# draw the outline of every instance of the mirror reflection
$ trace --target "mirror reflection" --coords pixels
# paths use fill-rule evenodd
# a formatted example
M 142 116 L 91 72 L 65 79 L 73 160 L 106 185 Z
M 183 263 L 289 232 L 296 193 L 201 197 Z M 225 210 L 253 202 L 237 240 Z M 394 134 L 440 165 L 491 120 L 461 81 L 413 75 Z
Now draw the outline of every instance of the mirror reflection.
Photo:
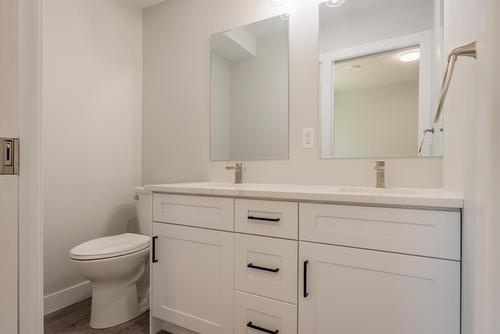
M 320 53 L 319 57 L 321 78 L 320 129 L 321 154 L 323 158 L 360 158 L 442 156 L 442 126 L 432 124 L 432 113 L 439 87 L 443 61 L 441 54 L 442 42 L 441 0 L 423 0 L 418 2 L 407 0 L 349 0 L 339 6 L 332 6 L 327 3 L 320 4 Z
M 210 60 L 211 64 L 210 79 L 211 156 L 211 160 L 245 160 L 268 159 L 288 159 L 288 24 L 287 17 L 283 15 L 212 35 L 210 39 Z

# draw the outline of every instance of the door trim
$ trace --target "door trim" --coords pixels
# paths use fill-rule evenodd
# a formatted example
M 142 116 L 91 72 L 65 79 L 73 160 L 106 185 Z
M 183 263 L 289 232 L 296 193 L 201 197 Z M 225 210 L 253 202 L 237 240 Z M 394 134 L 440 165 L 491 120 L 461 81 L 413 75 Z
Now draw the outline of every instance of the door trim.
M 43 229 L 42 218 L 41 145 L 41 115 L 42 103 L 41 99 L 42 55 L 42 16 L 43 0 L 19 0 L 19 46 L 18 61 L 19 65 L 18 80 L 19 135 L 22 148 L 20 155 L 21 164 L 19 175 L 19 307 L 18 325 L 20 334 L 42 334 L 44 330 L 43 321 Z

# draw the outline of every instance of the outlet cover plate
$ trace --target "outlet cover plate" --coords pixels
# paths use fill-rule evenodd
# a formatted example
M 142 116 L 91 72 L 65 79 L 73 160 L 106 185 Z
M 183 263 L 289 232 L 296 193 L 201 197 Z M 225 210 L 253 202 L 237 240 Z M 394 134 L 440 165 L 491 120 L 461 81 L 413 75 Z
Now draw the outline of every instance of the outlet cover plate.
M 315 129 L 313 128 L 303 128 L 302 131 L 302 148 L 306 148 L 309 149 L 314 148 L 314 135 Z

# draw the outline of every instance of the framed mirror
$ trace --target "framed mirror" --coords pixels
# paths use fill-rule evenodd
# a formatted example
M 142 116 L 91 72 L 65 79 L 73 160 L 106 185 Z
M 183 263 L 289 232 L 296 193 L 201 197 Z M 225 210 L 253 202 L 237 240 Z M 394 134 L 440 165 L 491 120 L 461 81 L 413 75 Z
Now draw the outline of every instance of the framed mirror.
M 399 157 L 426 157 L 442 155 L 442 126 L 432 124 L 432 117 L 439 89 L 443 64 L 442 47 L 443 43 L 442 0 L 357 0 L 331 1 L 320 3 L 320 50 L 319 54 L 320 76 L 320 132 L 321 158 L 376 158 Z
M 210 37 L 210 112 L 211 160 L 247 160 L 288 159 L 289 152 L 288 117 L 288 16 L 280 15 L 269 19 L 215 34 Z

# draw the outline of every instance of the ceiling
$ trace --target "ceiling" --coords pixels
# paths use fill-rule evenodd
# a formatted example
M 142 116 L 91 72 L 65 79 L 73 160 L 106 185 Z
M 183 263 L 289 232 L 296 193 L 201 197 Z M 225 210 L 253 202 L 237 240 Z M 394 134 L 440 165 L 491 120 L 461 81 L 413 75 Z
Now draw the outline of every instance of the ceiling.
M 336 63 L 334 71 L 335 92 L 343 92 L 374 87 L 391 85 L 401 83 L 418 82 L 419 78 L 419 61 L 407 62 L 401 62 L 399 58 L 403 53 L 408 51 L 408 48 L 386 53 L 363 57 Z M 353 71 L 352 66 L 360 66 L 359 70 Z
M 255 47 L 253 52 L 250 52 L 237 41 L 232 38 L 225 32 L 219 32 L 221 33 L 213 34 L 210 38 L 210 44 L 211 50 L 226 59 L 232 61 L 246 59 L 255 56 Z M 256 39 L 265 36 L 289 31 L 288 30 L 288 21 L 283 19 L 279 16 L 277 16 L 272 18 L 260 21 L 247 25 L 233 29 L 243 31 L 255 40 Z
M 323 2 L 320 7 L 320 21 L 323 21 L 331 19 L 337 16 L 345 15 L 348 13 L 354 12 L 377 6 L 384 5 L 391 2 L 396 3 L 402 3 L 414 1 L 433 1 L 431 0 L 347 0 L 344 4 L 338 7 L 329 8 Z
M 158 4 L 163 2 L 167 0 L 129 0 L 134 3 L 142 8 L 143 8 Z

